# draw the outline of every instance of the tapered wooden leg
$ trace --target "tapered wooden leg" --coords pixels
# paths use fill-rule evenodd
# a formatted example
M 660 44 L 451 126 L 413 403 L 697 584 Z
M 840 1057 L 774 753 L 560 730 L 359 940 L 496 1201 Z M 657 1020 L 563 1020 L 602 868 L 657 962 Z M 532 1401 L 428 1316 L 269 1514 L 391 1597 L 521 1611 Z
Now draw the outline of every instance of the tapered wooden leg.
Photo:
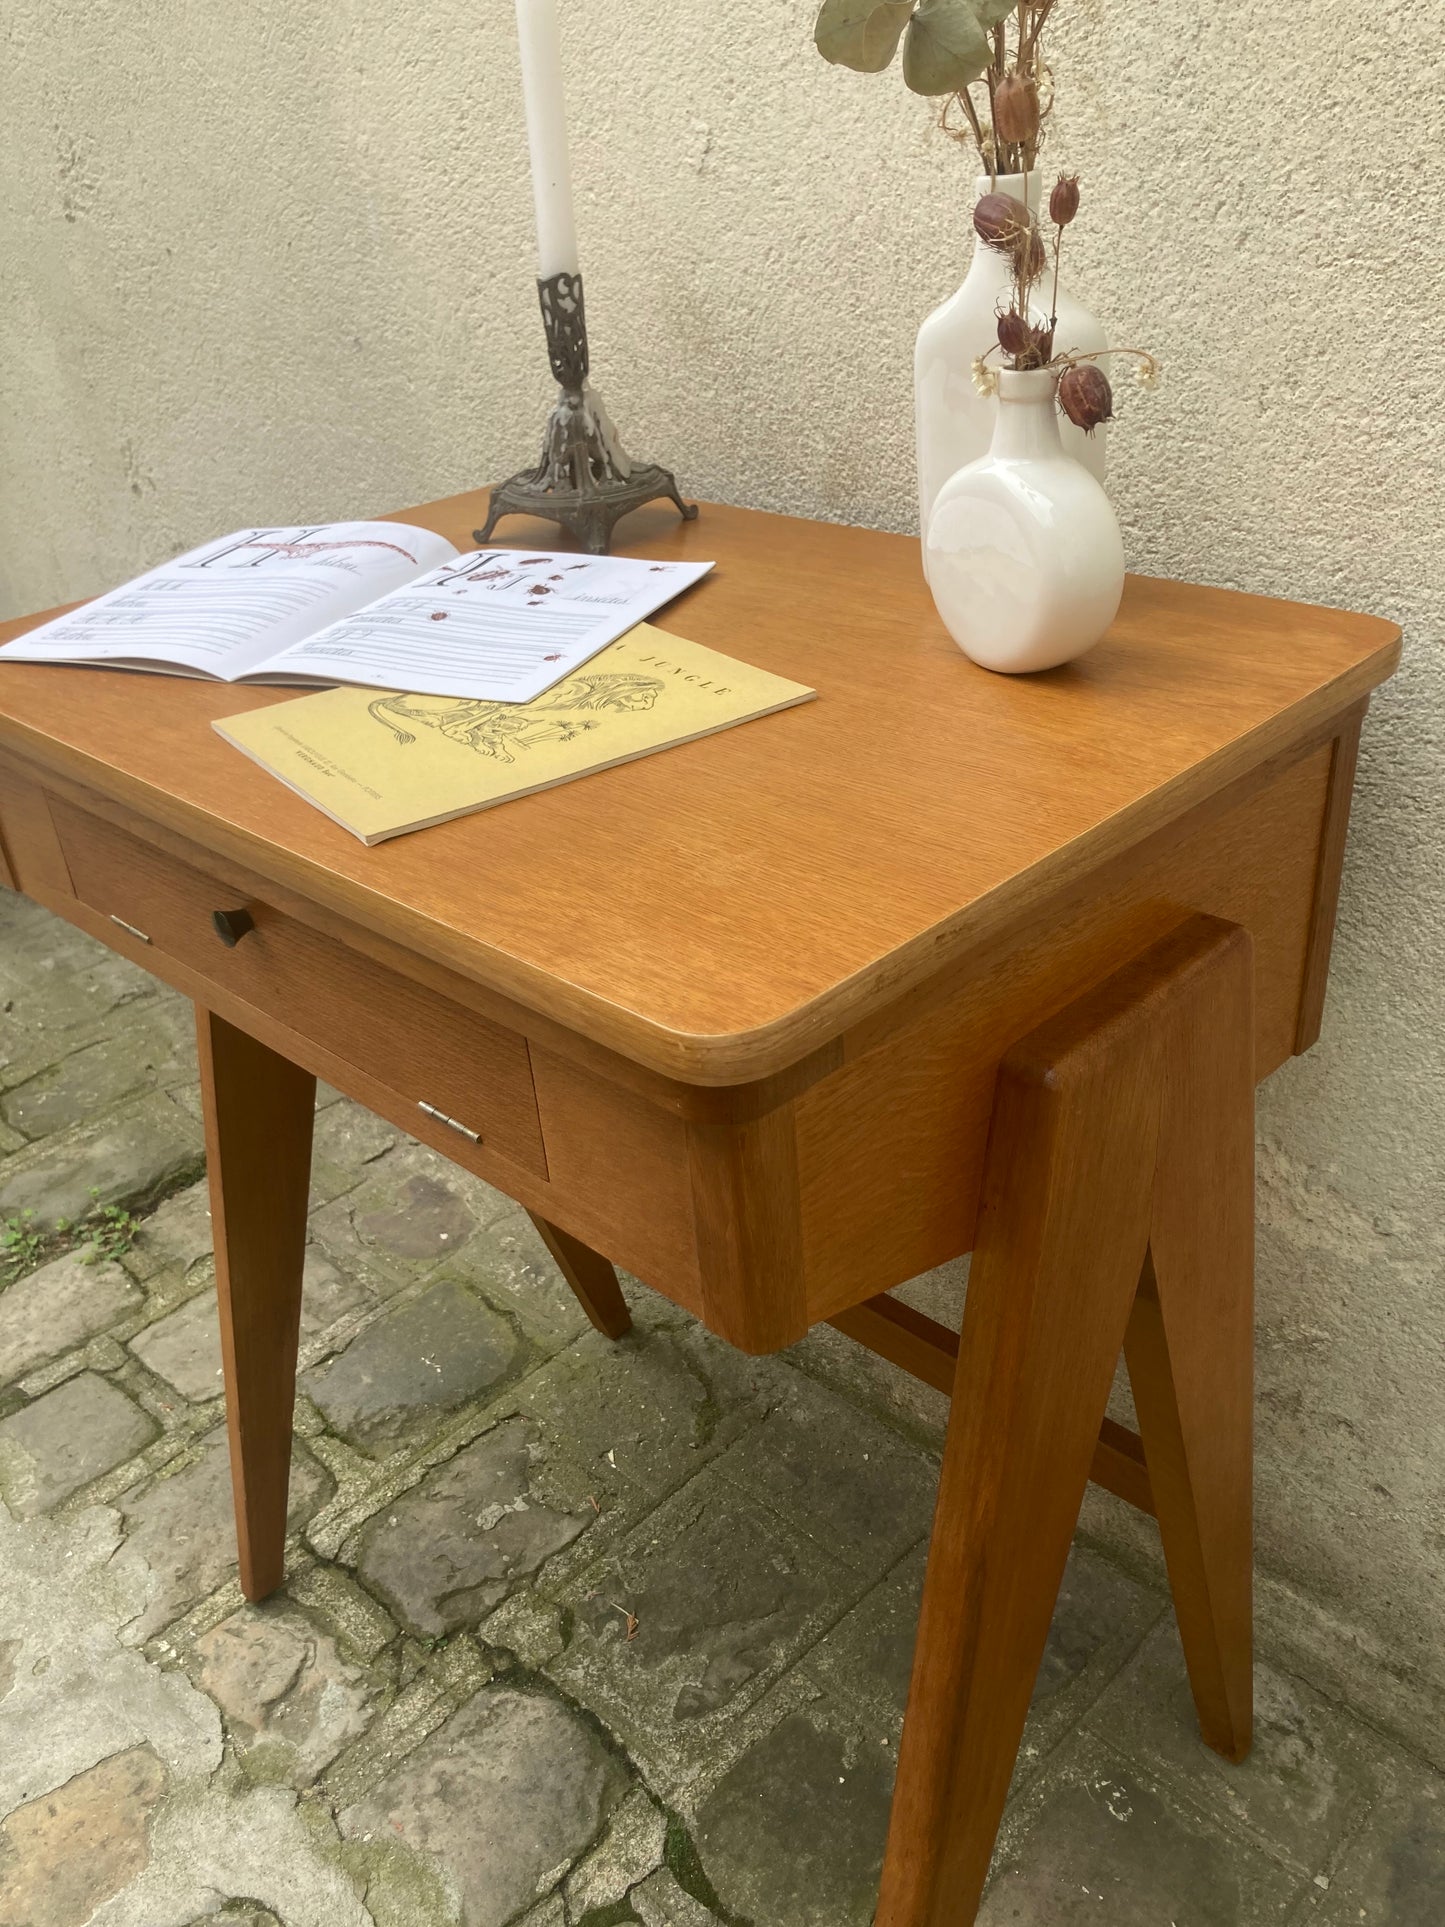
M 1170 1050 L 1151 1228 L 1151 1245 L 1124 1348 L 1180 1633 L 1204 1740 L 1223 1755 L 1237 1761 L 1249 1751 L 1252 1735 L 1252 1486 L 1254 1147 L 1252 983 L 1247 953 L 1237 945 L 1178 1017 Z
M 631 1328 L 631 1317 L 614 1268 L 609 1261 L 570 1234 L 529 1211 L 528 1215 L 595 1329 L 615 1341 Z
M 1177 1088 L 1168 1066 L 1180 1048 L 1181 1022 L 1223 970 L 1248 969 L 1248 938 L 1227 926 L 1197 917 L 1019 1044 L 1001 1066 L 877 1920 L 878 1927 L 965 1927 L 976 1915 L 1030 1699 L 1151 1233 L 1158 1156 L 1177 1136 L 1166 1116 Z
M 315 1078 L 209 1011 L 196 1008 L 231 1467 L 242 1590 L 248 1599 L 261 1600 L 282 1580 L 315 1088 Z

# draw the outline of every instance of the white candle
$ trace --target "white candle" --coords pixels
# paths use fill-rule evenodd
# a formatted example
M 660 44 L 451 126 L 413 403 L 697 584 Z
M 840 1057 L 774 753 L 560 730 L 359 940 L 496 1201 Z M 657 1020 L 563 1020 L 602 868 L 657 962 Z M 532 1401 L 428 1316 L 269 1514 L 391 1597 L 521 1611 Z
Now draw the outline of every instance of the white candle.
M 536 217 L 539 279 L 547 280 L 560 273 L 576 274 L 579 270 L 568 151 L 557 0 L 515 0 Z

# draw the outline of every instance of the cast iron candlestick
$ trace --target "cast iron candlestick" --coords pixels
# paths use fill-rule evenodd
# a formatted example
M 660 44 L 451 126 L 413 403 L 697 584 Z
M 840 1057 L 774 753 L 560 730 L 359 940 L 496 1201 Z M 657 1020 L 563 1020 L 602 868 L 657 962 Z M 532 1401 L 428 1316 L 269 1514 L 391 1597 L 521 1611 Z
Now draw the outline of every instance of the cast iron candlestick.
M 699 508 L 682 500 L 673 473 L 657 465 L 633 465 L 623 452 L 600 400 L 588 382 L 589 365 L 582 277 L 564 272 L 537 282 L 552 371 L 562 390 L 548 420 L 540 463 L 492 489 L 486 524 L 473 532 L 478 545 L 486 543 L 501 516 L 524 513 L 559 522 L 592 554 L 606 553 L 616 520 L 651 500 L 665 496 L 674 502 L 684 519 L 695 519 Z

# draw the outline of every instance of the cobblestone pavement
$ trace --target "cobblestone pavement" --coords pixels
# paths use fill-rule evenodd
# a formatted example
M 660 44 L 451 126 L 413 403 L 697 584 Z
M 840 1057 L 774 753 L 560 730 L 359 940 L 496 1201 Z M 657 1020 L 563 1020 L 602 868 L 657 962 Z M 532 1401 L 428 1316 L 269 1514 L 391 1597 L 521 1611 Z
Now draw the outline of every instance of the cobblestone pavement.
M 261 1608 L 244 1605 L 236 1584 L 189 1007 L 75 932 L 0 892 L 0 1469 L 0 1927 L 187 1927 L 207 1920 L 259 1927 L 696 1927 L 862 1927 L 871 1919 L 937 1464 L 941 1403 L 825 1330 L 779 1360 L 747 1360 L 629 1281 L 637 1329 L 617 1346 L 593 1335 L 518 1208 L 331 1092 L 318 1111 L 287 1587 Z M 1250 1927 L 1267 1922 L 1439 1927 L 1445 1912 L 1445 1780 L 1303 1681 L 1260 1666 L 1260 1742 L 1244 1768 L 1228 1768 L 1198 1742 L 1172 1622 L 1156 1582 L 1078 1544 L 1055 1621 L 982 1921 L 1057 1927 Z M 945 1273 L 917 1285 L 918 1303 L 957 1303 L 960 1280 Z

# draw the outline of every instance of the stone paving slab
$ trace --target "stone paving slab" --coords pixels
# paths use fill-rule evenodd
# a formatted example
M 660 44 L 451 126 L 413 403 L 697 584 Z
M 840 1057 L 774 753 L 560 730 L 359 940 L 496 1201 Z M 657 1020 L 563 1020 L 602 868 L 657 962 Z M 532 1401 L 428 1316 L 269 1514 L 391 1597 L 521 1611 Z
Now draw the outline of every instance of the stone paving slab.
M 196 1461 L 121 1503 L 129 1548 L 145 1560 L 154 1576 L 155 1590 L 146 1608 L 126 1631 L 136 1642 L 149 1637 L 218 1587 L 235 1570 L 236 1550 L 232 1514 L 229 1452 L 224 1430 L 209 1435 Z M 299 1441 L 293 1451 L 288 1521 L 293 1531 L 311 1515 L 329 1491 L 330 1480 Z
M 365 1733 L 376 1688 L 360 1667 L 345 1659 L 333 1637 L 319 1631 L 302 1613 L 278 1607 L 246 1606 L 206 1633 L 195 1645 L 196 1681 L 224 1713 L 229 1732 L 250 1777 L 301 1787 L 308 1785 L 350 1742 Z
M 329 1812 L 336 1815 L 364 1801 L 397 1766 L 438 1730 L 464 1705 L 505 1670 L 496 1656 L 465 1634 L 434 1643 L 412 1642 L 404 1635 L 384 1658 L 394 1674 L 395 1692 L 380 1699 L 367 1732 L 322 1773 L 317 1787 Z
M 139 1014 L 153 1015 L 168 1002 L 182 1003 L 136 966 L 8 891 L 0 893 L 0 1012 L 7 1018 L 0 1040 L 0 1089 L 14 1088 L 98 1040 L 107 1039 Z
M 382 1318 L 361 1332 L 335 1359 L 302 1375 L 301 1389 L 319 1408 L 332 1430 L 377 1458 L 437 1417 L 457 1409 L 490 1388 L 501 1385 L 521 1359 L 521 1345 L 514 1329 L 479 1297 L 450 1278 L 389 1309 Z
M 214 1291 L 204 1291 L 142 1330 L 131 1341 L 130 1348 L 148 1370 L 164 1380 L 190 1402 L 202 1404 L 223 1394 L 219 1317 Z
M 1200 1737 L 1175 1623 L 1170 1613 L 1090 1712 L 1085 1726 L 1211 1814 L 1261 1838 L 1306 1873 L 1324 1866 L 1340 1843 L 1390 1787 L 1399 1757 L 1376 1735 L 1303 1685 L 1263 1664 L 1256 1666 L 1254 1747 L 1248 1759 L 1236 1766 L 1210 1750 Z
M 929 1532 L 936 1495 L 938 1467 L 881 1424 L 874 1422 L 826 1388 L 797 1375 L 772 1405 L 760 1424 L 750 1429 L 718 1462 L 719 1474 L 777 1513 L 827 1552 L 875 1579 Z
M 149 1829 L 167 1782 L 165 1767 L 148 1747 L 139 1746 L 107 1758 L 50 1793 L 14 1810 L 0 1825 L 0 1927 L 78 1927 L 147 1867 L 150 1855 Z
M 149 1581 L 144 1567 L 123 1543 L 118 1516 L 104 1508 L 91 1508 L 72 1520 L 43 1519 L 21 1524 L 0 1506 L 0 1643 L 9 1652 L 9 1682 L 0 1698 L 0 1815 L 41 1798 L 99 1761 L 140 1745 L 150 1747 L 174 1779 L 209 1776 L 221 1762 L 221 1730 L 217 1710 L 180 1675 L 162 1670 L 122 1643 L 119 1628 L 146 1604 Z
M 828 1324 L 817 1325 L 785 1355 L 791 1364 L 814 1380 L 827 1385 L 852 1406 L 882 1419 L 915 1444 L 938 1456 L 942 1450 L 949 1406 L 946 1396 L 871 1353 Z M 959 1326 L 958 1314 L 929 1311 L 956 1330 Z
M 208 1287 L 136 1334 L 129 1346 L 144 1365 L 193 1403 L 203 1403 L 220 1396 L 223 1391 L 218 1307 L 214 1289 Z M 343 1274 L 322 1251 L 308 1247 L 304 1262 L 300 1330 L 303 1359 L 329 1331 L 377 1303 L 363 1280 Z M 4 1301 L 0 1299 L 0 1321 L 4 1314 Z
M 563 1279 L 528 1216 L 514 1207 L 508 1213 L 473 1232 L 453 1274 L 480 1290 L 496 1308 L 515 1321 L 521 1331 L 549 1353 L 591 1329 L 585 1313 Z M 439 1275 L 452 1275 L 450 1261 Z
M 682 1484 L 751 1424 L 778 1394 L 773 1374 L 749 1360 L 740 1371 L 691 1333 L 636 1327 L 620 1341 L 612 1342 L 588 1328 L 559 1356 L 525 1383 L 522 1402 L 528 1415 L 544 1423 L 554 1436 L 567 1439 L 569 1452 L 603 1485 L 616 1479 L 658 1498 Z
M 246 1900 L 228 1903 L 217 1911 L 195 1919 L 186 1927 L 285 1927 L 278 1917 L 269 1909 Z
M 158 1433 L 156 1422 L 106 1379 L 85 1371 L 0 1422 L 0 1495 L 18 1517 L 27 1518 L 48 1511 L 141 1451 Z
M 75 1222 L 97 1207 L 115 1204 L 139 1207 L 199 1168 L 203 1156 L 200 1129 L 163 1091 L 154 1091 L 56 1137 L 40 1140 L 0 1162 L 0 1215 L 30 1211 L 46 1227 L 63 1220 Z
M 395 1289 L 426 1277 L 442 1263 L 465 1255 L 477 1233 L 517 1211 L 515 1203 L 423 1145 L 402 1138 L 396 1146 L 364 1164 L 359 1182 L 312 1214 L 312 1234 L 339 1266 L 347 1270 L 360 1261 L 383 1289 Z
M 153 1664 L 119 1635 L 147 1602 L 151 1576 L 122 1537 L 117 1513 L 94 1507 L 74 1517 L 16 1523 L 0 1506 L 0 1646 L 12 1650 L 11 1683 L 0 1699 L 0 1817 L 27 1810 L 22 1855 L 0 1853 L 0 1905 L 28 1926 L 47 1915 L 36 1903 L 35 1887 L 58 1903 L 67 1891 L 48 1871 L 61 1868 L 77 1905 L 64 1927 L 90 1919 L 90 1897 L 113 1885 L 115 1853 L 129 1852 L 131 1873 L 97 1918 L 108 1927 L 184 1927 L 228 1896 L 257 1896 L 291 1927 L 373 1927 L 337 1861 L 338 1843 L 308 1832 L 288 1789 L 251 1789 L 227 1773 L 217 1708 L 178 1671 Z M 160 1761 L 165 1787 L 155 1804 L 129 1774 L 95 1770 L 138 1751 Z
M 217 1901 L 235 1896 L 250 1904 L 238 1911 L 240 1920 L 276 1921 L 280 1927 L 379 1927 L 364 1899 L 364 1881 L 346 1865 L 333 1830 L 287 1787 L 252 1787 L 223 1768 L 208 1781 L 172 1786 L 155 1813 L 150 1830 L 150 1860 L 145 1872 L 108 1903 L 93 1927 L 184 1927 L 198 1919 L 210 1927 Z M 406 1927 L 434 1927 L 424 1916 L 406 1923 Z
M 436 1637 L 474 1623 L 537 1573 L 550 1557 L 584 1533 L 595 1516 L 587 1507 L 569 1509 L 548 1504 L 534 1484 L 535 1469 L 545 1450 L 536 1428 L 520 1418 L 504 1420 L 429 1473 L 415 1488 L 385 1505 L 363 1532 L 356 1560 L 357 1575 L 403 1624 L 420 1637 Z
M 1373 1811 L 1329 1874 L 1312 1881 L 1289 1927 L 1437 1927 L 1445 1917 L 1445 1777 L 1403 1760 L 1397 1770 L 1397 1783 L 1390 1796 Z
M 348 1655 L 366 1664 L 376 1659 L 395 1638 L 398 1628 L 391 1616 L 341 1568 L 326 1561 L 308 1560 L 299 1555 L 291 1559 L 280 1598 L 285 1597 L 300 1607 L 310 1620 L 330 1632 Z
M 19 1379 L 37 1367 L 95 1336 L 140 1306 L 143 1298 L 121 1266 L 112 1261 L 88 1262 L 83 1254 L 74 1252 L 65 1254 L 16 1282 L 0 1294 L 0 1385 Z
M 1071 1554 L 1033 1694 L 1020 1752 L 1017 1780 L 1025 1777 L 1076 1726 L 1166 1609 L 1161 1598 L 1086 1546 L 1076 1545 Z M 802 1669 L 839 1697 L 857 1699 L 897 1740 L 906 1707 L 927 1550 L 922 1545 L 807 1655 Z
M 66 1381 L 88 1370 L 123 1381 L 125 1377 L 126 1355 L 118 1341 L 109 1333 L 99 1333 L 77 1349 L 69 1351 L 28 1373 L 14 1386 L 0 1395 L 0 1404 L 7 1413 L 19 1409 L 21 1399 L 35 1401 Z M 167 1416 L 154 1401 L 142 1396 L 138 1401 L 162 1424 Z M 138 1386 L 122 1383 L 122 1389 L 136 1396 Z M 131 1322 L 128 1315 L 122 1323 Z
M 354 1188 L 364 1170 L 403 1141 L 403 1134 L 384 1120 L 351 1101 L 332 1094 L 336 1101 L 324 1103 L 324 1093 L 318 1090 L 318 1106 L 313 1133 L 311 1192 L 313 1206 L 328 1202 Z
M 123 1100 L 149 1089 L 166 1089 L 195 1078 L 194 1023 L 186 1006 L 167 1003 L 146 1011 L 138 1019 L 11 1088 L 0 1101 L 0 1116 L 25 1139 L 34 1140 L 80 1125 Z M 177 1017 L 183 1020 L 184 1034 L 178 1035 Z
M 497 1685 L 480 1691 L 359 1804 L 341 1815 L 342 1829 L 350 1838 L 398 1843 L 436 1864 L 460 1904 L 465 1927 L 502 1927 L 558 1883 L 593 1842 L 626 1789 L 629 1775 L 592 1726 L 550 1696 Z
M 574 1696 L 598 1710 L 670 1799 L 736 1739 L 739 1715 L 850 1603 L 850 1574 L 844 1568 L 708 1469 L 663 1504 L 628 1537 L 572 1582 L 560 1600 L 573 1616 L 574 1633 L 565 1652 L 548 1669 Z
M 514 1922 L 514 1927 L 569 1927 L 566 1905 L 561 1896 L 554 1893 Z M 622 1918 L 626 1920 L 628 1916 L 624 1914 Z
M 807 1706 L 790 1711 L 742 1753 L 698 1803 L 692 1815 L 692 1833 L 709 1881 L 730 1914 L 758 1922 L 787 1922 L 790 1927 L 867 1927 L 874 1916 L 897 1754 L 880 1733 L 859 1730 L 851 1715 L 823 1694 Z
M 196 1265 L 211 1258 L 213 1241 L 208 1182 L 203 1178 L 171 1194 L 142 1223 L 124 1263 L 132 1275 L 145 1282 L 166 1269 L 178 1271 L 183 1278 Z
M 668 1828 L 665 1813 L 643 1788 L 635 1785 L 611 1811 L 604 1833 L 593 1848 L 576 1864 L 564 1883 L 565 1914 L 575 1921 L 596 1910 L 617 1907 L 629 1894 L 662 1867 Z
M 1070 1740 L 1029 1786 L 1005 1822 L 991 1883 L 978 1917 L 980 1927 L 1019 1923 L 1051 1927 L 1209 1927 L 1259 1927 L 1283 1922 L 1306 1883 L 1296 1871 L 1173 1797 L 1162 1784 L 1091 1735 Z

